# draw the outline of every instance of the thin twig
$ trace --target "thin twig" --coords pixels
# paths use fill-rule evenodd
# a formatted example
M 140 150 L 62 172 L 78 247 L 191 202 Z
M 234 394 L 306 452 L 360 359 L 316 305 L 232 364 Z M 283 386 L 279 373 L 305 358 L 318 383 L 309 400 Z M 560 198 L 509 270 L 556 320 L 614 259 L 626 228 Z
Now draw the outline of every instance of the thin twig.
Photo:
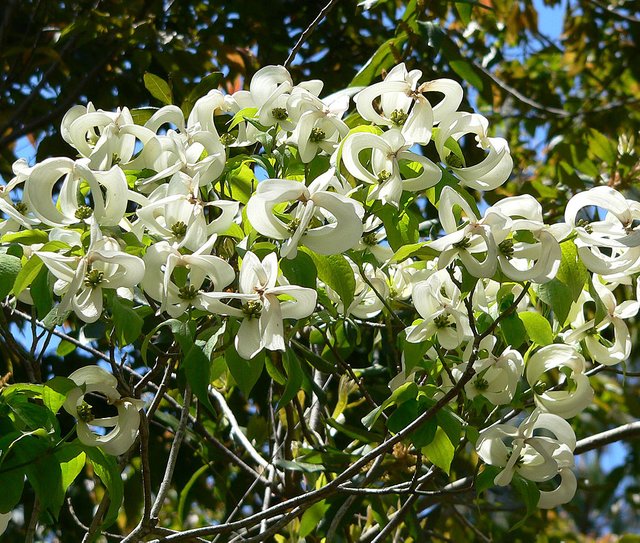
M 303 31 L 298 40 L 290 52 L 284 63 L 285 68 L 289 67 L 298 52 L 306 41 L 315 30 L 317 27 L 328 14 L 338 1 L 339 0 L 330 0 L 322 9 L 316 17 L 304 31 Z

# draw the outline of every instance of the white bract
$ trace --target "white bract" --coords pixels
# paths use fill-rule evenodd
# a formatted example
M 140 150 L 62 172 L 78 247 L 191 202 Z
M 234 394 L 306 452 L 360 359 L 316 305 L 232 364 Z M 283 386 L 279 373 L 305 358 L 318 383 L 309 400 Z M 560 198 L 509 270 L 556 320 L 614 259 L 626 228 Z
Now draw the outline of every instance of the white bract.
M 361 238 L 363 229 L 362 220 L 364 210 L 361 204 L 339 193 L 327 190 L 337 186 L 337 180 L 331 170 L 316 179 L 307 187 L 302 183 L 294 181 L 273 179 L 262 181 L 246 206 L 247 217 L 254 228 L 260 233 L 273 239 L 285 240 L 281 250 L 281 256 L 292 258 L 296 256 L 298 245 L 303 245 L 320 254 L 332 254 L 341 253 L 353 247 Z M 288 212 L 290 219 L 286 223 L 275 215 L 275 208 L 289 202 L 296 202 Z
M 63 406 L 66 411 L 77 419 L 76 431 L 79 439 L 83 444 L 91 446 L 99 446 L 106 454 L 117 455 L 124 454 L 134 443 L 137 437 L 140 420 L 139 410 L 143 408 L 143 402 L 132 398 L 123 398 L 117 390 L 118 382 L 114 376 L 101 368 L 96 366 L 87 366 L 73 372 L 69 377 L 78 386 L 69 392 Z M 96 396 L 104 397 L 108 405 L 114 406 L 117 410 L 117 415 L 105 417 L 96 417 L 93 408 L 92 402 Z M 105 433 L 94 430 L 94 428 L 109 429 Z
M 53 290 L 56 295 L 61 296 L 59 311 L 73 310 L 79 318 L 88 323 L 97 321 L 101 317 L 103 306 L 103 289 L 132 288 L 140 283 L 145 273 L 144 262 L 138 257 L 122 252 L 117 241 L 112 238 L 104 237 L 95 223 L 91 227 L 91 241 L 85 256 L 67 256 L 48 251 L 36 251 L 35 253 L 56 278 Z
M 593 393 L 588 377 L 584 375 L 585 359 L 570 345 L 555 344 L 543 347 L 532 355 L 526 363 L 526 378 L 534 393 L 534 401 L 540 409 L 557 415 L 563 418 L 570 418 L 576 415 L 592 403 Z M 542 380 L 543 376 L 548 376 L 553 369 L 560 373 L 560 378 L 557 384 Z
M 577 488 L 576 478 L 571 469 L 574 465 L 573 454 L 576 444 L 575 435 L 570 425 L 560 417 L 549 413 L 542 413 L 536 410 L 517 427 L 506 424 L 496 424 L 482 431 L 476 445 L 476 450 L 481 459 L 489 464 L 503 468 L 495 478 L 495 484 L 502 486 L 509 484 L 516 473 L 525 478 L 537 482 L 547 481 L 559 474 L 562 482 L 554 491 L 541 491 L 538 507 L 551 508 L 570 501 Z M 536 434 L 536 430 L 543 430 L 550 433 L 555 437 L 550 437 Z
M 283 319 L 301 319 L 310 315 L 315 308 L 317 293 L 312 289 L 291 285 L 277 285 L 278 277 L 278 261 L 275 253 L 270 253 L 261 262 L 253 252 L 248 252 L 244 255 L 239 277 L 239 293 L 202 293 L 202 306 L 216 313 L 234 316 L 243 319 L 235 339 L 235 346 L 239 355 L 246 359 L 251 359 L 263 349 L 284 351 L 286 347 Z M 241 302 L 241 308 L 218 303 L 222 299 L 235 299 Z

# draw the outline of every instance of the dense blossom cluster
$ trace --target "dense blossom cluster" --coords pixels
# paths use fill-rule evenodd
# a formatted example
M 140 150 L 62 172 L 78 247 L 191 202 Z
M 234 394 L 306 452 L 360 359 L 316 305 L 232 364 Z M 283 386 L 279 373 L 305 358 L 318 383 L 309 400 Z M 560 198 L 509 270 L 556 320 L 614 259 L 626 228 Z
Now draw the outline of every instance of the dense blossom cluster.
M 410 319 L 401 341 L 424 346 L 422 361 L 403 359 L 403 371 L 390 382 L 393 390 L 414 381 L 425 366 L 448 365 L 435 380 L 441 396 L 472 369 L 475 375 L 463 386 L 466 399 L 504 407 L 529 388 L 534 407 L 518 425 L 498 423 L 481 430 L 475 447 L 482 461 L 500 468 L 494 484 L 507 486 L 515 474 L 538 483 L 555 480 L 555 487 L 541 492 L 539 506 L 547 508 L 570 501 L 577 487 L 572 469 L 576 437 L 567 421 L 590 405 L 594 394 L 585 370 L 592 364 L 613 365 L 629 358 L 632 343 L 625 320 L 636 315 L 638 301 L 617 302 L 616 290 L 627 287 L 640 268 L 640 205 L 605 185 L 572 197 L 562 223 L 545 225 L 542 206 L 526 193 L 479 207 L 471 191 L 491 191 L 506 183 L 513 166 L 506 139 L 490 136 L 485 117 L 459 110 L 463 97 L 461 85 L 449 79 L 421 82 L 422 73 L 399 64 L 387 73 L 383 81 L 362 89 L 349 89 L 321 100 L 322 81 L 293 82 L 284 66 L 268 66 L 255 73 L 248 90 L 226 95 L 214 89 L 197 101 L 186 119 L 178 106 L 164 106 L 139 125 L 126 107 L 112 113 L 83 106 L 73 107 L 62 120 L 61 137 L 76 150 L 79 158 L 50 158 L 30 167 L 22 160 L 13 165 L 15 177 L 0 190 L 1 232 L 4 241 L 19 246 L 23 265 L 37 258 L 47 267 L 59 315 L 75 314 L 84 323 L 96 322 L 109 308 L 109 295 L 132 301 L 132 307 L 149 306 L 155 314 L 181 319 L 192 315 L 216 315 L 237 326 L 235 349 L 247 360 L 264 350 L 286 351 L 300 329 L 317 316 L 374 321 L 398 302 Z M 122 454 L 135 440 L 142 403 L 119 395 L 115 378 L 97 367 L 70 376 L 79 387 L 69 395 L 63 407 L 78 419 L 77 434 L 84 443 L 101 446 L 108 454 Z M 388 215 L 400 218 L 409 203 L 424 201 L 429 190 L 439 218 L 431 238 L 416 235 L 413 246 L 392 249 L 387 241 Z M 340 255 L 352 275 L 352 296 L 314 270 L 314 286 L 296 284 L 296 274 L 284 274 L 285 261 L 300 263 L 301 251 L 315 264 L 328 255 Z M 550 303 L 548 286 L 571 258 L 582 280 L 566 316 Z M 527 340 L 516 346 L 498 323 L 507 316 L 538 326 L 542 333 L 527 332 Z M 117 416 L 95 420 L 84 398 L 88 391 L 101 392 L 118 410 Z M 458 144 L 466 134 L 474 137 L 483 158 L 471 165 Z M 19 303 L 33 303 L 28 288 L 15 293 Z M 114 427 L 106 435 L 92 431 L 91 426 Z M 25 238 L 20 234 L 37 231 L 45 238 Z M 265 173 L 260 181 L 253 176 L 257 164 Z

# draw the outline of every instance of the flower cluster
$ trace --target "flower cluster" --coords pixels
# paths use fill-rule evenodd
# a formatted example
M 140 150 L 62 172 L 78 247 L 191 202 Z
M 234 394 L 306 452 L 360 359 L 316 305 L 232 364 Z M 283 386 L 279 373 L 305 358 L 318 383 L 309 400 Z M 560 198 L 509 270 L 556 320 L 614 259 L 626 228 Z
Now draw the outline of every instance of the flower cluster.
M 234 348 L 243 359 L 254 359 L 262 350 L 286 351 L 307 326 L 321 326 L 325 319 L 348 319 L 358 323 L 381 321 L 395 311 L 411 318 L 400 338 L 401 346 L 421 345 L 425 354 L 419 361 L 403 357 L 403 370 L 390 381 L 395 389 L 428 369 L 440 395 L 462 383 L 465 401 L 506 407 L 519 395 L 535 407 L 518 426 L 502 423 L 483 428 L 475 446 L 481 460 L 501 468 L 494 484 L 508 485 L 515 474 L 540 484 L 560 476 L 556 490 L 541 491 L 539 507 L 552 507 L 572 499 L 577 481 L 571 470 L 576 438 L 567 420 L 591 405 L 593 393 L 586 371 L 590 364 L 612 365 L 630 357 L 631 341 L 625 320 L 638 313 L 638 301 L 619 302 L 616 293 L 634 286 L 632 278 L 640 271 L 640 206 L 610 187 L 596 187 L 569 200 L 563 223 L 545 224 L 542 206 L 532 195 L 509 196 L 488 207 L 476 192 L 494 190 L 507 182 L 513 165 L 506 139 L 491 136 L 485 117 L 462 111 L 463 89 L 452 79 L 421 82 L 422 72 L 399 65 L 390 70 L 381 82 L 321 99 L 322 81 L 294 83 L 284 66 L 268 66 L 254 74 L 248 89 L 227 95 L 215 89 L 199 99 L 186 117 L 178 106 L 163 106 L 141 125 L 126 107 L 112 113 L 76 105 L 64 117 L 60 133 L 79 158 L 50 158 L 30 168 L 23 160 L 14 164 L 14 178 L 0 190 L 1 239 L 18 247 L 24 265 L 38 258 L 46 269 L 60 316 L 72 313 L 83 323 L 93 323 L 109 312 L 110 296 L 130 300 L 132 308 L 150 307 L 153 314 L 183 320 L 213 317 L 235 330 Z M 79 438 L 114 455 L 126 451 L 135 439 L 141 404 L 120 396 L 114 377 L 96 368 L 70 376 L 79 386 L 63 406 L 78 419 Z M 118 417 L 95 419 L 83 396 L 94 390 L 104 395 L 118 408 Z M 434 204 L 432 236 L 421 234 L 412 212 Z M 14 293 L 20 303 L 33 302 L 28 288 Z M 95 435 L 89 426 L 115 426 L 107 435 Z

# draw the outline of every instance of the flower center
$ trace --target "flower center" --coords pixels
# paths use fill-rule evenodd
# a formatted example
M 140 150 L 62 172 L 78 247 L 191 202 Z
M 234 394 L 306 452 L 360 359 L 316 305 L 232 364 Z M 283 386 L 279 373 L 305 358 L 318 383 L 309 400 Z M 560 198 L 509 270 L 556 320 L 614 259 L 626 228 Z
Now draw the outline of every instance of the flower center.
M 196 297 L 198 293 L 198 289 L 192 285 L 180 287 L 178 296 L 184 300 L 192 300 Z
M 396 126 L 400 126 L 404 125 L 408 117 L 408 115 L 404 110 L 400 109 L 396 109 L 391 113 L 390 118 L 391 122 Z
M 94 413 L 93 413 L 91 405 L 84 401 L 77 407 L 77 413 L 78 419 L 86 423 L 89 423 L 95 419 Z
M 513 245 L 513 239 L 504 239 L 498 246 L 501 253 L 508 259 L 512 258 L 514 253 Z
M 262 308 L 262 304 L 258 301 L 250 301 L 243 306 L 242 310 L 246 317 L 250 319 L 255 318 L 259 318 L 261 314 Z
M 232 144 L 236 141 L 236 137 L 233 135 L 229 133 L 225 133 L 220 136 L 220 140 L 223 145 L 228 146 Z
M 85 276 L 84 283 L 87 287 L 96 288 L 103 280 L 104 276 L 104 272 L 96 269 L 92 269 L 87 272 Z
M 464 165 L 460 157 L 458 157 L 455 153 L 451 152 L 445 157 L 445 160 L 446 164 L 452 167 L 456 168 L 460 168 L 464 167 Z
M 454 248 L 461 249 L 468 249 L 471 245 L 471 241 L 469 237 L 468 236 L 464 236 L 460 241 L 455 243 L 452 245 Z
M 19 202 L 14 204 L 14 207 L 18 213 L 22 214 L 23 216 L 28 210 L 28 206 L 23 202 Z
M 271 114 L 275 119 L 279 121 L 283 121 L 287 119 L 288 115 L 288 111 L 284 108 L 276 107 L 271 110 Z
M 88 206 L 84 205 L 80 206 L 79 206 L 74 215 L 77 219 L 82 220 L 88 219 L 88 218 L 92 216 L 93 212 L 92 208 Z
M 488 389 L 489 384 L 487 380 L 482 377 L 478 377 L 475 381 L 474 384 L 475 388 L 480 391 L 484 391 Z
M 287 230 L 293 234 L 296 232 L 299 227 L 301 222 L 299 218 L 293 218 L 288 224 L 287 226 Z
M 310 142 L 314 143 L 318 143 L 322 141 L 326 138 L 326 136 L 325 132 L 321 129 L 316 127 L 311 130 L 311 133 L 309 138 Z
M 375 232 L 366 232 L 362 237 L 362 241 L 365 245 L 370 246 L 378 245 L 377 244 L 378 242 L 377 237 Z
M 175 238 L 184 238 L 187 232 L 187 225 L 182 221 L 178 221 L 172 225 L 171 229 L 172 233 L 177 237 Z
M 391 178 L 392 173 L 387 170 L 382 170 L 378 175 L 378 181 L 380 182 L 384 182 Z
M 443 314 L 441 315 L 440 315 L 434 319 L 434 323 L 436 327 L 440 329 L 448 327 L 450 323 L 449 315 Z

